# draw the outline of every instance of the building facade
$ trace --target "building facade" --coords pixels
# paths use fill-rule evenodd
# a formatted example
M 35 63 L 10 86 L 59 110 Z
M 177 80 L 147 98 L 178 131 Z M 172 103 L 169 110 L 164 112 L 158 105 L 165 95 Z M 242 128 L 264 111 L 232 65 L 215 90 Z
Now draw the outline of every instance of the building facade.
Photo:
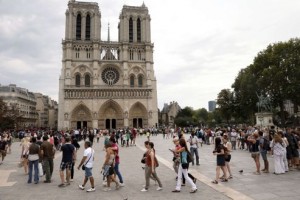
M 36 110 L 38 114 L 37 123 L 37 127 L 43 127 L 53 129 L 57 129 L 57 128 L 58 122 L 57 124 L 58 116 L 58 105 L 56 101 L 52 100 L 49 96 L 43 95 L 40 93 L 35 93 L 36 103 Z
M 174 102 L 170 102 L 170 104 L 165 103 L 163 108 L 161 112 L 160 111 L 161 121 L 161 125 L 164 126 L 175 127 L 175 122 L 174 124 L 175 117 L 176 117 L 178 113 L 181 109 L 177 102 L 173 101 Z
M 68 2 L 68 8 L 66 12 L 66 22 L 65 37 L 62 43 L 63 51 L 62 67 L 59 82 L 59 104 L 58 129 L 75 129 L 90 128 L 113 129 L 127 127 L 141 127 L 145 128 L 150 127 L 157 126 L 158 120 L 157 97 L 156 79 L 154 74 L 153 63 L 153 50 L 154 46 L 151 42 L 150 16 L 147 8 L 144 4 L 140 7 L 124 6 L 119 16 L 118 35 L 118 41 L 110 41 L 109 35 L 107 41 L 101 41 L 101 15 L 98 4 L 93 2 L 80 2 L 73 0 Z

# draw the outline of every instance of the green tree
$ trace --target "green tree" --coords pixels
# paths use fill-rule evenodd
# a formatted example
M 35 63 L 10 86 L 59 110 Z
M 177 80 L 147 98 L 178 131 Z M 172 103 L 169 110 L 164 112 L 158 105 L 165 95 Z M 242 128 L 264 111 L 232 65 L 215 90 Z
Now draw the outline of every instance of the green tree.
M 181 109 L 178 113 L 174 121 L 177 126 L 184 127 L 192 125 L 197 125 L 197 121 L 195 121 L 194 114 L 195 112 L 192 107 L 184 107 L 186 108 Z
M 231 119 L 234 115 L 234 99 L 233 92 L 230 91 L 230 89 L 224 89 L 218 94 L 217 101 L 218 102 L 216 102 L 219 108 L 220 109 L 218 109 L 222 117 L 226 120 L 227 124 L 229 124 Z

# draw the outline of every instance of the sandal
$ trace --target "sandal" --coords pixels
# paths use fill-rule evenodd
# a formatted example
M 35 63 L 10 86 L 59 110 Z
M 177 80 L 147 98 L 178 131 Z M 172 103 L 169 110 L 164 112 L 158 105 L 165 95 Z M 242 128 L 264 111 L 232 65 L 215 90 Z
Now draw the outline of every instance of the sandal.
M 211 182 L 214 184 L 218 184 L 218 182 L 219 181 L 215 180 Z
M 228 179 L 224 178 L 226 179 L 222 179 L 221 182 L 228 182 Z

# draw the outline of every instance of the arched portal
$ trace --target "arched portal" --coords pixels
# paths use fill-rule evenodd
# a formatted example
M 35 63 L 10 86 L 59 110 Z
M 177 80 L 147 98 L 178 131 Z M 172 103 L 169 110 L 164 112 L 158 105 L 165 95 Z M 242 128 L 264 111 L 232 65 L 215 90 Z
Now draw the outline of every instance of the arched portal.
M 73 109 L 71 116 L 71 127 L 75 129 L 84 129 L 91 128 L 92 126 L 92 118 L 91 111 L 83 104 L 81 104 L 77 106 Z
M 119 104 L 116 102 L 112 100 L 108 100 L 102 105 L 99 111 L 99 128 L 104 129 L 112 129 L 123 128 L 124 126 L 123 111 Z
M 136 102 L 131 108 L 129 112 L 129 125 L 130 127 L 139 128 L 144 128 L 148 126 L 148 121 L 147 110 L 143 104 L 139 102 Z

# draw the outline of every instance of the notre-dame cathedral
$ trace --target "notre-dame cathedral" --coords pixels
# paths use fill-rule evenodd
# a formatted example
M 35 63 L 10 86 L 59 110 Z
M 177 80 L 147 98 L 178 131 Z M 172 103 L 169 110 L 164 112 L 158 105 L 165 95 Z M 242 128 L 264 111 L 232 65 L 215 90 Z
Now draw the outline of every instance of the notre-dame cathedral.
M 158 120 L 157 91 L 157 85 L 153 65 L 153 50 L 154 46 L 151 40 L 150 16 L 147 8 L 144 4 L 140 6 L 123 6 L 119 16 L 118 33 L 118 41 L 110 41 L 109 35 L 107 41 L 101 40 L 101 13 L 97 2 L 83 2 L 70 0 L 66 12 L 65 37 L 62 43 L 63 54 L 62 59 L 62 67 L 59 82 L 59 106 L 58 129 L 78 129 L 87 128 L 114 129 L 126 127 L 139 127 L 144 128 L 157 126 Z

